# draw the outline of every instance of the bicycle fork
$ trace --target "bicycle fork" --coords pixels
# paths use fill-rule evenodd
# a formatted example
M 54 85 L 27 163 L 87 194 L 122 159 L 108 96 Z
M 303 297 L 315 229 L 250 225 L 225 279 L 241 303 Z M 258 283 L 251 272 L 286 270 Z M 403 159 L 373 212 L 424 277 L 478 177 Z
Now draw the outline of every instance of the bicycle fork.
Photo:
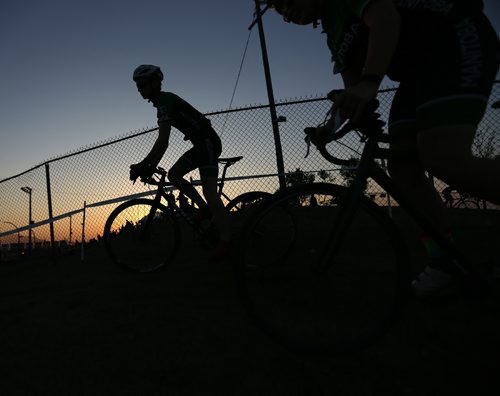
M 340 197 L 338 211 L 334 221 L 333 227 L 327 239 L 326 248 L 324 249 L 319 262 L 312 266 L 314 271 L 320 274 L 324 274 L 334 262 L 334 259 L 342 245 L 348 232 L 349 225 L 351 224 L 354 217 L 366 190 L 369 173 L 374 156 L 374 150 L 376 150 L 376 145 L 370 140 L 360 159 L 356 176 L 352 183 L 346 190 L 344 194 Z
M 323 274 L 334 264 L 334 260 L 342 245 L 348 232 L 349 225 L 351 224 L 359 205 L 359 200 L 365 190 L 366 184 L 360 180 L 354 182 L 339 199 L 339 204 L 337 213 L 334 218 L 333 225 L 326 240 L 326 245 L 322 252 L 321 256 L 317 262 L 312 265 L 313 272 Z

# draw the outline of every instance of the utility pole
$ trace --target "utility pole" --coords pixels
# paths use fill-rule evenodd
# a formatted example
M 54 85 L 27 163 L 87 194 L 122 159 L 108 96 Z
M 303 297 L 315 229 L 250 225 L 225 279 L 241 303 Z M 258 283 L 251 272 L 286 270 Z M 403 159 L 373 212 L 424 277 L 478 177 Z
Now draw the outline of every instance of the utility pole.
M 29 227 L 30 225 L 29 232 L 28 247 L 29 255 L 31 255 L 32 251 L 32 232 L 31 225 L 33 224 L 32 215 L 32 191 L 33 191 L 31 187 L 25 186 L 27 187 L 21 187 L 22 191 L 28 194 L 29 198 Z
M 48 209 L 49 219 L 53 219 L 52 198 L 51 190 L 50 173 L 49 166 L 48 162 L 45 166 L 46 174 L 47 191 L 48 203 Z M 55 254 L 55 244 L 54 227 L 54 223 L 50 221 L 50 230 L 51 248 L 51 252 L 54 257 Z
M 261 49 L 266 82 L 271 118 L 273 132 L 275 144 L 278 175 L 280 189 L 285 188 L 285 176 L 283 156 L 277 115 L 270 70 L 267 49 L 264 32 L 262 16 L 267 9 L 266 7 L 263 12 L 260 7 L 261 0 L 255 0 L 256 20 L 250 25 L 249 30 L 251 30 L 257 22 L 259 34 Z

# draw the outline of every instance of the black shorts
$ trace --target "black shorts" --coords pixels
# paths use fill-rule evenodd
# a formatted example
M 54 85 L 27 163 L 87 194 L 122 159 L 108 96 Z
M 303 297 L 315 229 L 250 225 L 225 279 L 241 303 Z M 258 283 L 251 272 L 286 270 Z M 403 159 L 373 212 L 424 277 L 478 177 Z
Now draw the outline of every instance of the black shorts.
M 218 159 L 221 155 L 222 149 L 221 141 L 217 134 L 213 131 L 212 137 L 193 141 L 193 147 L 181 156 L 177 162 L 177 163 L 182 164 L 183 168 L 188 172 L 199 168 L 201 177 L 206 176 L 213 176 L 217 177 L 218 173 Z
M 391 110 L 389 125 L 394 133 L 411 126 L 415 132 L 436 127 L 455 125 L 477 125 L 483 117 L 494 80 L 498 71 L 500 52 L 500 45 L 495 31 L 484 13 L 454 21 L 437 19 L 428 23 L 420 22 L 422 34 L 418 43 L 414 41 L 415 54 L 410 60 L 416 67 L 408 67 L 413 72 L 406 76 L 403 69 L 398 75 L 402 76 L 400 86 L 394 98 Z

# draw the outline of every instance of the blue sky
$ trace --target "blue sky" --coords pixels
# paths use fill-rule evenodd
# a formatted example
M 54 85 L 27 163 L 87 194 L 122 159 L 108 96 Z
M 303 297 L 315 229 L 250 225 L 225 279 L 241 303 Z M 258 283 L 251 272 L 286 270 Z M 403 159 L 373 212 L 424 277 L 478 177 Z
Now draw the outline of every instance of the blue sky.
M 144 0 L 140 1 L 120 0 L 21 0 L 14 2 L 2 2 L 0 12 L 0 179 L 13 175 L 59 154 L 131 131 L 155 125 L 155 110 L 139 96 L 131 79 L 131 73 L 137 64 L 150 63 L 163 67 L 167 80 L 164 89 L 178 93 L 202 111 L 225 110 L 229 104 L 254 11 L 254 0 L 210 0 L 180 1 Z M 321 30 L 285 24 L 277 14 L 269 11 L 264 20 L 276 99 L 322 94 L 341 85 L 339 78 L 332 75 L 329 54 Z M 247 55 L 233 107 L 267 103 L 267 97 L 257 30 L 252 33 Z M 498 31 L 500 27 L 500 5 L 498 0 L 485 0 L 487 14 Z

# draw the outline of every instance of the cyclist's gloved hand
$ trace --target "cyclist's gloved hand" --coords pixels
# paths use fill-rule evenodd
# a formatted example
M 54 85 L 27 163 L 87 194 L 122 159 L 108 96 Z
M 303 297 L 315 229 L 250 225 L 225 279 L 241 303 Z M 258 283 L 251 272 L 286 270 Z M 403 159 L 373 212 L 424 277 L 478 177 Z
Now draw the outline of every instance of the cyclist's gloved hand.
M 359 130 L 365 133 L 371 131 L 382 129 L 386 123 L 382 120 L 380 120 L 380 113 L 374 112 L 373 112 L 366 115 L 356 124 Z
M 315 128 L 313 133 L 311 133 L 311 141 L 314 145 L 318 146 L 319 145 L 325 145 L 325 144 L 330 142 L 331 141 L 330 132 L 326 127 L 322 126 Z
M 132 164 L 130 167 L 130 181 L 131 179 L 134 183 L 135 182 L 137 178 L 145 179 L 148 178 L 153 175 L 153 174 L 155 170 L 155 166 L 149 163 L 141 161 L 142 162 L 140 162 L 136 164 Z
M 307 145 L 307 151 L 305 157 L 306 158 L 308 157 L 310 150 L 310 145 L 311 143 L 318 147 L 324 145 L 328 143 L 333 139 L 329 130 L 323 126 L 317 127 L 309 127 L 304 129 L 304 133 L 306 134 L 305 141 Z

